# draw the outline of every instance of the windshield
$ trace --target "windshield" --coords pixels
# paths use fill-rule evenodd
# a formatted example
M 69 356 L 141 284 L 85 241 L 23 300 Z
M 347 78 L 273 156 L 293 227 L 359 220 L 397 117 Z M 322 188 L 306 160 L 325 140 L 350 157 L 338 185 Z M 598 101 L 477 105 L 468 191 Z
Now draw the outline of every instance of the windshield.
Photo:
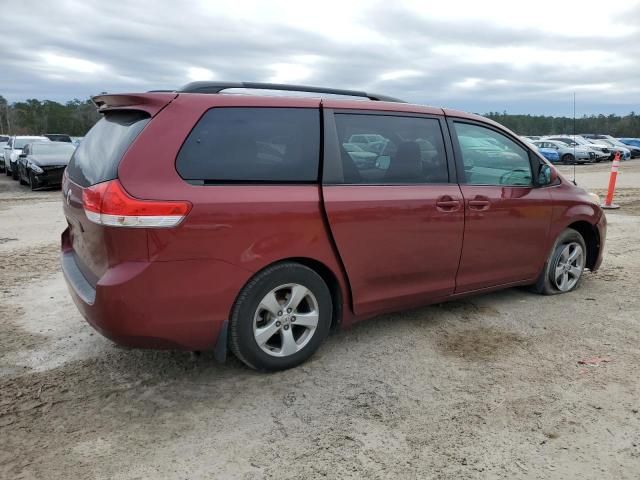
M 67 154 L 70 156 L 75 151 L 75 147 L 72 144 L 56 142 L 51 142 L 51 144 L 35 144 L 32 146 L 31 151 L 33 154 L 48 155 L 56 154 L 60 155 Z
M 38 137 L 28 137 L 24 138 L 16 138 L 14 144 L 14 148 L 17 149 L 23 149 L 25 145 L 26 145 L 35 141 L 45 141 L 48 139 L 44 138 L 45 139 Z

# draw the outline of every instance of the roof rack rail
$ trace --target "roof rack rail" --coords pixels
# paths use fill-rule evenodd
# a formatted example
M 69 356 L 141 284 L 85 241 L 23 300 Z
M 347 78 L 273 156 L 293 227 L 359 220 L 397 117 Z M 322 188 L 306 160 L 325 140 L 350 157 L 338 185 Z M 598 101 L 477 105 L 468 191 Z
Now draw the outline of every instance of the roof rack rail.
M 235 88 L 239 88 L 265 90 L 275 90 L 305 92 L 329 94 L 362 97 L 377 101 L 382 101 L 402 103 L 406 103 L 405 101 L 384 95 L 369 93 L 363 91 L 339 89 L 327 88 L 299 85 L 254 82 L 224 82 L 202 81 L 195 81 L 187 84 L 177 91 L 179 93 L 196 93 L 217 94 L 224 90 Z

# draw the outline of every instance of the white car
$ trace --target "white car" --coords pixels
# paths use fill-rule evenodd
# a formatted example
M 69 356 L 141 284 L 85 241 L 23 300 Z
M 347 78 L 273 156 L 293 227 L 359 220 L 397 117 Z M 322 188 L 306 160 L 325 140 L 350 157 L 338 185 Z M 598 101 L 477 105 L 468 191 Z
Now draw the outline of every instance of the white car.
M 590 142 L 596 145 L 601 145 L 605 146 L 614 152 L 614 154 L 619 152 L 621 160 L 626 160 L 631 159 L 631 150 L 628 148 L 615 145 L 614 143 L 608 140 L 604 139 L 589 139 Z
M 5 141 L 2 136 L 1 138 L 0 136 L 0 172 L 3 172 L 5 168 L 4 165 L 4 147 L 7 146 L 8 141 L 8 137 L 7 136 Z
M 589 149 L 596 153 L 596 162 L 598 162 L 612 158 L 611 150 L 607 146 L 594 144 L 590 142 L 586 139 L 580 136 L 566 135 L 549 135 L 551 136 L 546 136 L 541 140 L 549 140 L 560 141 L 570 146 L 579 145 Z
M 38 142 L 42 141 L 46 142 L 51 141 L 47 138 L 42 136 L 12 136 L 3 150 L 4 156 L 4 165 L 6 176 L 12 176 L 14 180 L 18 180 L 17 160 L 23 149 L 26 144 L 37 141 Z

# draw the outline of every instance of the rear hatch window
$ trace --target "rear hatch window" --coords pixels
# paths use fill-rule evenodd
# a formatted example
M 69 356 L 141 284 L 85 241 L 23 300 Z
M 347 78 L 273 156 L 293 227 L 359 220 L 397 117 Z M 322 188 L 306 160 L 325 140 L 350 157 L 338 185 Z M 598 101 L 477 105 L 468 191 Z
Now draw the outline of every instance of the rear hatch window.
M 117 178 L 117 172 L 118 166 L 124 154 L 133 141 L 151 119 L 147 113 L 135 110 L 109 112 L 92 127 L 78 147 L 71 159 L 67 170 L 69 178 L 78 185 L 85 187 Z

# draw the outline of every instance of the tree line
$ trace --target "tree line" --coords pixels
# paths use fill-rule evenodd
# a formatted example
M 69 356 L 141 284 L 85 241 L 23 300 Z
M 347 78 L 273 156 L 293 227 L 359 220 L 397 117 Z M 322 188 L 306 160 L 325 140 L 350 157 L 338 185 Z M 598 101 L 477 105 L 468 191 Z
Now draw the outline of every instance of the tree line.
M 573 134 L 574 130 L 574 118 L 568 117 L 517 115 L 494 112 L 490 112 L 484 115 L 521 135 Z M 621 116 L 613 114 L 607 115 L 586 115 L 575 119 L 575 133 L 607 134 L 617 137 L 631 137 L 636 138 L 640 137 L 640 116 L 632 112 L 627 115 Z
M 29 99 L 23 102 L 8 103 L 0 94 L 0 134 L 22 134 L 65 133 L 76 136 L 83 136 L 100 117 L 95 106 L 90 99 L 83 100 L 75 99 L 63 104 L 49 100 Z M 570 117 L 519 115 L 495 112 L 490 112 L 484 115 L 500 123 L 521 135 L 542 135 L 558 133 L 574 133 L 574 119 Z M 640 116 L 632 112 L 626 116 L 613 115 L 592 115 L 575 118 L 575 133 L 604 133 L 619 137 L 640 137 Z
M 0 134 L 18 135 L 23 134 L 64 133 L 74 136 L 84 136 L 87 132 L 100 117 L 94 104 L 89 99 L 85 100 L 74 99 L 63 104 L 49 100 L 29 99 L 23 102 L 10 103 L 0 94 Z

